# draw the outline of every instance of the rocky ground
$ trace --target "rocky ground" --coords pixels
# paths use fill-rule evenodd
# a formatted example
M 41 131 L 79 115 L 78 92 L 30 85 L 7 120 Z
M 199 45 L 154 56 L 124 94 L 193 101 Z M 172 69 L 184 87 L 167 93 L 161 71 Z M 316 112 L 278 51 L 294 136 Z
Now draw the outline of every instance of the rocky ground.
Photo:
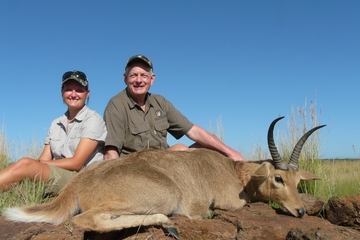
M 197 220 L 193 220 L 180 216 L 175 216 L 171 217 L 177 228 L 181 239 L 207 240 L 212 239 L 299 239 L 338 240 L 360 239 L 360 232 L 358 228 L 359 203 L 360 197 L 354 198 L 338 198 L 329 203 L 326 207 L 329 215 L 333 217 L 332 221 L 342 222 L 336 217 L 342 217 L 347 219 L 345 221 L 347 226 L 340 226 L 332 223 L 328 220 L 319 217 L 306 215 L 302 218 L 297 218 L 288 215 L 280 210 L 275 210 L 263 203 L 252 203 L 235 212 L 217 211 L 213 219 Z M 0 216 L 0 239 L 39 240 L 79 239 L 94 240 L 107 239 L 111 240 L 120 239 L 155 239 L 159 240 L 168 239 L 172 239 L 172 237 L 166 235 L 163 229 L 157 227 L 139 228 L 135 228 L 106 233 L 85 232 L 75 227 L 72 227 L 70 223 L 58 226 L 41 223 L 18 223 L 10 222 Z

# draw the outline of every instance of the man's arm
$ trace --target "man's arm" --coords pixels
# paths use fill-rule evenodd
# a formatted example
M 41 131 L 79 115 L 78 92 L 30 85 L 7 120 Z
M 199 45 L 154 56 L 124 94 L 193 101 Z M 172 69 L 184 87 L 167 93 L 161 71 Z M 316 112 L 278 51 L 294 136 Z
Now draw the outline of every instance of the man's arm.
M 214 135 L 208 132 L 204 129 L 199 126 L 195 125 L 186 133 L 187 137 L 204 147 L 218 151 L 227 156 L 235 160 L 236 161 L 245 161 L 241 153 L 233 149 L 226 145 L 221 141 Z

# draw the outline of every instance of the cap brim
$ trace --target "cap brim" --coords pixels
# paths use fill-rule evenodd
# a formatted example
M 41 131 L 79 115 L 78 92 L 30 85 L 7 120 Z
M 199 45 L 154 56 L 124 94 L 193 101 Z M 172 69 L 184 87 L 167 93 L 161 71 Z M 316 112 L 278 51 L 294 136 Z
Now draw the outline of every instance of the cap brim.
M 63 84 L 68 81 L 70 80 L 74 80 L 81 84 L 82 86 L 86 87 L 88 84 L 88 82 L 83 80 L 83 79 L 78 78 L 74 76 L 72 76 L 62 81 L 62 85 Z
M 145 60 L 141 58 L 135 58 L 129 61 L 128 62 L 125 67 L 125 69 L 132 64 L 136 62 L 140 62 L 144 63 L 149 67 L 152 69 L 153 69 L 153 67 L 150 63 Z

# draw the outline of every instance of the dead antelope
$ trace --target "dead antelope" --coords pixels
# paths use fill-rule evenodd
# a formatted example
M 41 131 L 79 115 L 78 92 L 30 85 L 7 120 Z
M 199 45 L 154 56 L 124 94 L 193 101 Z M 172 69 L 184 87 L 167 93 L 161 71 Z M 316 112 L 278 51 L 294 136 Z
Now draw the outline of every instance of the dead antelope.
M 206 217 L 211 210 L 218 209 L 233 211 L 239 209 L 251 201 L 271 200 L 283 206 L 295 217 L 302 217 L 306 212 L 297 190 L 297 186 L 300 180 L 320 179 L 314 175 L 298 168 L 298 160 L 301 149 L 308 137 L 315 131 L 323 126 L 316 127 L 307 132 L 296 144 L 288 164 L 278 154 L 273 137 L 273 130 L 275 125 L 283 116 L 271 122 L 268 132 L 268 144 L 272 158 L 268 160 L 245 162 L 235 162 L 219 153 L 208 149 L 201 149 L 190 151 L 146 150 L 134 153 L 124 157 L 92 164 L 82 171 L 67 184 L 59 196 L 49 203 L 35 206 L 11 208 L 5 210 L 5 215 L 9 220 L 24 222 L 48 222 L 54 224 L 61 224 L 70 217 L 74 215 L 72 222 L 83 229 L 101 232 L 116 230 L 143 225 L 160 225 L 177 239 L 178 233 L 168 216 L 174 214 L 182 215 L 194 219 L 200 219 Z

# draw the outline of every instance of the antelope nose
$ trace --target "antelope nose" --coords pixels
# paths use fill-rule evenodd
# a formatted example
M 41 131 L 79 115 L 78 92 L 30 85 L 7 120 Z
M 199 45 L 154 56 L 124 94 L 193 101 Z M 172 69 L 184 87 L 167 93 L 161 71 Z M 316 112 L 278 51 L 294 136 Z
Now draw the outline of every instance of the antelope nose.
M 298 209 L 297 208 L 298 216 L 299 217 L 303 217 L 305 213 L 305 210 L 302 208 Z

